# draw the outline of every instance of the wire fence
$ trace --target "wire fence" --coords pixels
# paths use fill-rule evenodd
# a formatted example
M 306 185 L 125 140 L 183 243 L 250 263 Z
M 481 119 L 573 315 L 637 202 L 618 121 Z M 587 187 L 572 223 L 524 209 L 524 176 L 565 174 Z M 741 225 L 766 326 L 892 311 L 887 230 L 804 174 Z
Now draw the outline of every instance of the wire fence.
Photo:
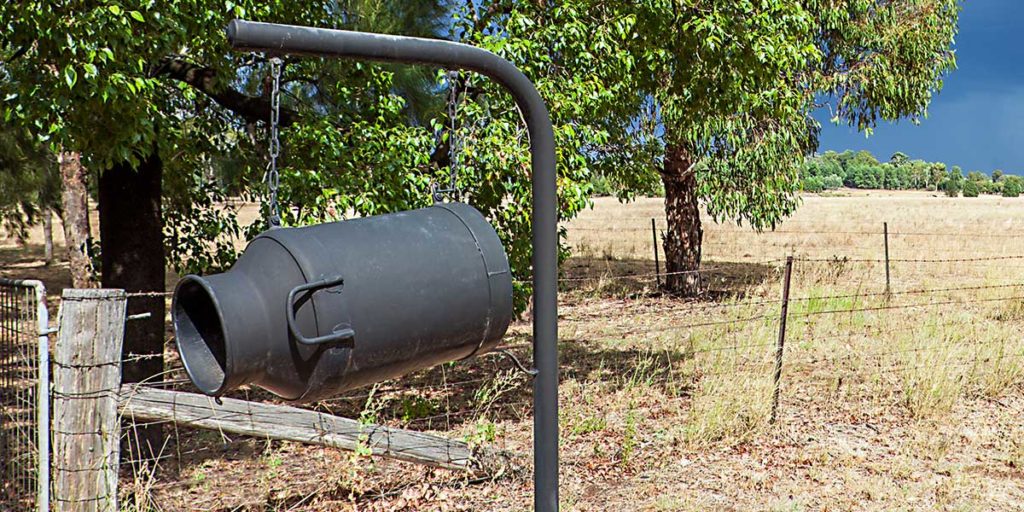
M 767 236 L 783 234 L 790 235 L 839 236 L 851 235 L 883 237 L 887 235 L 897 237 L 935 237 L 977 239 L 1004 238 L 1018 239 L 1024 235 L 1024 229 L 1006 229 L 1004 233 L 980 233 L 963 231 L 905 230 L 826 230 L 818 229 L 815 223 L 796 224 L 787 221 L 786 227 L 776 229 L 768 228 L 761 230 L 734 228 L 704 228 L 703 233 L 709 237 L 728 236 Z M 617 217 L 614 221 L 631 221 L 627 224 L 608 224 L 604 219 L 599 227 L 581 225 L 587 220 L 578 220 L 562 225 L 570 232 L 651 232 L 647 222 L 654 221 L 657 229 L 666 230 L 667 226 L 664 218 L 636 217 Z M 806 228 L 792 228 L 795 226 L 809 226 Z
M 888 223 L 882 223 L 877 230 L 867 229 L 822 229 L 816 223 L 787 221 L 785 225 L 776 229 L 757 230 L 746 228 L 707 224 L 703 230 L 701 248 L 706 260 L 726 258 L 733 261 L 743 261 L 775 252 L 781 257 L 792 255 L 814 260 L 819 259 L 845 258 L 848 262 L 896 264 L 901 263 L 922 263 L 916 260 L 895 258 L 887 262 L 882 258 L 883 246 L 900 245 L 899 249 L 913 247 L 930 238 L 942 240 L 949 249 L 970 250 L 970 258 L 955 257 L 941 258 L 946 263 L 971 262 L 993 262 L 1019 258 L 1009 257 L 1003 247 L 1024 235 L 1024 229 L 1010 227 L 1006 225 L 996 227 L 998 232 L 982 232 L 959 230 L 945 231 L 912 226 L 907 229 L 889 229 Z M 653 253 L 652 238 L 656 246 L 669 230 L 664 217 L 620 217 L 594 225 L 584 217 L 562 225 L 580 254 L 599 254 L 602 259 L 625 255 L 634 258 Z M 958 239 L 957 247 L 952 246 L 952 239 Z
M 703 230 L 703 263 L 700 270 L 660 271 L 659 247 L 666 230 L 663 218 L 617 217 L 614 222 L 591 227 L 584 220 L 567 226 L 568 238 L 587 259 L 599 253 L 601 262 L 570 270 L 561 281 L 562 289 L 622 297 L 629 309 L 630 299 L 662 296 L 662 282 L 674 276 L 685 276 L 698 283 L 697 300 L 666 299 L 655 307 L 637 306 L 635 310 L 617 310 L 609 322 L 608 311 L 586 308 L 564 313 L 563 331 L 575 341 L 601 346 L 672 345 L 683 347 L 692 379 L 743 373 L 745 378 L 758 374 L 770 378 L 774 366 L 776 395 L 782 385 L 783 367 L 791 356 L 798 371 L 837 379 L 920 378 L 922 373 L 948 371 L 961 383 L 989 374 L 1024 375 L 1024 347 L 1005 342 L 1010 332 L 1002 331 L 1024 316 L 1024 280 L 1014 279 L 1024 265 L 1021 247 L 1008 243 L 1023 234 L 1009 229 L 996 233 L 910 229 L 899 230 L 882 223 L 879 230 L 821 230 L 812 225 L 789 227 L 761 232 L 712 228 Z M 795 296 L 782 300 L 749 291 L 783 286 L 787 258 L 794 268 Z M 994 331 L 966 341 L 952 338 L 979 323 Z M 785 349 L 787 320 L 801 331 L 788 336 L 797 347 Z M 927 237 L 960 242 L 919 245 Z M 946 320 L 937 329 L 920 325 L 923 320 Z M 939 356 L 949 359 L 920 365 L 914 362 Z M 891 384 L 904 390 L 914 383 Z M 861 327 L 865 321 L 875 323 L 867 331 Z M 763 259 L 777 250 L 778 259 Z
M 49 446 L 48 353 L 48 318 L 45 301 L 45 289 L 41 282 L 0 279 L 0 468 L 3 477 L 0 492 L 0 510 L 29 510 L 35 508 L 42 511 L 49 510 Z
M 694 280 L 742 271 L 750 275 L 758 272 L 757 266 L 776 266 L 787 257 L 794 257 L 798 265 L 822 265 L 822 271 L 841 273 L 859 265 L 885 268 L 886 291 L 891 291 L 901 278 L 908 284 L 927 276 L 926 267 L 942 264 L 952 270 L 964 265 L 992 270 L 1024 268 L 1024 255 L 1020 246 L 1007 244 L 1024 233 L 1001 225 L 1002 232 L 942 231 L 938 229 L 890 229 L 889 223 L 881 223 L 878 230 L 862 229 L 827 230 L 818 228 L 812 223 L 796 224 L 788 221 L 785 227 L 760 231 L 711 225 L 703 230 L 701 248 L 704 263 L 700 270 L 661 271 L 659 261 L 660 245 L 668 230 L 664 217 L 617 217 L 611 222 L 603 222 L 600 226 L 589 225 L 587 219 L 577 219 L 564 226 L 577 255 L 590 262 L 586 271 L 604 266 L 606 271 L 579 276 L 570 273 L 563 278 L 563 288 L 576 286 L 582 283 L 606 283 L 626 279 L 658 283 L 663 279 L 694 274 Z M 921 253 L 921 242 L 928 237 L 944 240 L 959 238 L 959 244 L 942 243 L 936 252 L 924 258 L 910 257 Z M 774 254 L 778 258 L 765 261 L 764 256 Z M 953 254 L 940 254 L 944 246 Z M 640 270 L 639 265 L 651 267 Z M 864 268 L 865 275 L 872 270 Z

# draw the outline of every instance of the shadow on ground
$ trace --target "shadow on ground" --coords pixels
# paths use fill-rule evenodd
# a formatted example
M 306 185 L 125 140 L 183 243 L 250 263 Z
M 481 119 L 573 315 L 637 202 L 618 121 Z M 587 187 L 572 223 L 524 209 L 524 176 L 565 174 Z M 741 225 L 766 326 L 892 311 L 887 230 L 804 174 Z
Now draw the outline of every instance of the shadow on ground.
M 71 279 L 67 264 L 59 258 L 63 251 L 59 248 L 55 248 L 55 253 L 58 257 L 50 265 L 46 265 L 43 260 L 44 256 L 43 246 L 39 244 L 29 244 L 24 246 L 8 246 L 0 247 L 0 277 L 12 279 L 34 279 L 42 281 L 45 285 L 49 301 L 50 309 L 53 309 L 54 299 L 59 297 L 62 290 L 71 286 Z
M 567 260 L 562 264 L 560 291 L 590 293 L 600 296 L 617 297 L 629 296 L 636 297 L 662 296 L 666 293 L 659 289 L 654 260 L 633 259 L 587 258 L 575 257 Z M 698 299 L 715 300 L 725 296 L 742 296 L 751 286 L 755 286 L 767 280 L 777 280 L 781 268 L 771 264 L 747 262 L 705 261 L 700 274 L 701 293 Z M 661 273 L 666 272 L 662 265 Z
M 369 421 L 419 431 L 441 431 L 442 435 L 457 436 L 456 432 L 483 419 L 495 423 L 529 421 L 533 402 L 531 378 L 518 370 L 508 356 L 494 352 L 470 360 L 446 364 L 380 384 L 376 389 L 362 388 L 339 397 L 303 407 L 357 420 L 369 410 Z M 675 396 L 684 396 L 690 393 L 690 380 L 682 375 L 682 363 L 693 355 L 673 350 L 647 351 L 635 348 L 613 349 L 594 349 L 582 339 L 565 339 L 560 342 L 560 381 L 581 380 L 602 382 L 602 392 L 613 393 L 633 385 L 641 385 Z M 242 438 L 231 439 L 216 432 L 168 427 L 165 431 L 171 439 L 164 451 L 168 460 L 161 464 L 159 478 L 173 480 L 186 468 L 195 467 L 209 460 L 250 460 L 271 446 L 265 441 Z M 266 392 L 255 388 L 230 393 L 230 397 L 260 401 L 280 401 Z M 532 359 L 528 336 L 512 336 L 522 343 L 508 350 L 526 364 Z M 195 391 L 187 384 L 180 387 L 185 391 Z

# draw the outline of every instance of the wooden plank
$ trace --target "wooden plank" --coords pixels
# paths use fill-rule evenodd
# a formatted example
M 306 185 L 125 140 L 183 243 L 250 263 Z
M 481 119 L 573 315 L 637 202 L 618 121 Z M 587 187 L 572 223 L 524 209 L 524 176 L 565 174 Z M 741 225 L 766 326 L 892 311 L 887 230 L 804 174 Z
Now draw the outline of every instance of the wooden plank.
M 127 298 L 123 290 L 104 289 L 67 289 L 63 291 L 59 317 L 59 331 L 53 357 L 53 507 L 57 511 L 112 512 L 117 510 L 117 489 L 120 434 L 117 400 L 121 377 L 121 356 Z
M 504 471 L 504 455 L 490 453 L 477 455 L 466 443 L 424 433 L 375 425 L 364 425 L 354 420 L 290 406 L 223 398 L 219 404 L 211 397 L 198 394 L 127 384 L 121 388 L 120 402 L 123 418 L 139 421 L 172 421 L 179 425 L 275 440 L 283 440 L 327 446 L 347 450 L 355 450 L 359 445 L 369 448 L 374 455 L 436 467 L 469 471 L 475 475 L 491 475 Z

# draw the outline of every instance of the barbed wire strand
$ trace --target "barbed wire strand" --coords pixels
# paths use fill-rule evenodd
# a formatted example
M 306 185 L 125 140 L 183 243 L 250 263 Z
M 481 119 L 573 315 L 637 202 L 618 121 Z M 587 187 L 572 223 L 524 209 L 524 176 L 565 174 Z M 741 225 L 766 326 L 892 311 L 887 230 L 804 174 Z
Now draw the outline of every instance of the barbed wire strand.
M 767 230 L 762 232 L 742 230 L 718 230 L 704 229 L 703 234 L 708 235 L 727 237 L 738 236 L 770 237 L 772 235 L 843 235 L 870 236 L 885 237 L 885 231 L 847 231 L 787 230 Z M 891 237 L 944 237 L 967 238 L 997 238 L 1016 239 L 1024 237 L 1024 231 L 1015 234 L 946 232 L 891 231 L 887 234 Z M 650 226 L 640 227 L 629 225 L 627 226 L 607 226 L 599 227 L 565 226 L 568 233 L 578 232 L 605 232 L 609 233 L 628 232 L 634 232 L 651 233 Z M 658 229 L 668 229 L 664 226 L 658 226 Z
M 800 317 L 858 312 L 879 311 L 894 310 L 941 305 L 954 305 L 993 302 L 999 302 L 1024 299 L 1024 296 L 1008 296 L 1010 297 L 987 298 L 959 301 L 937 301 L 922 303 L 889 305 L 858 308 L 850 308 L 790 313 L 790 317 Z

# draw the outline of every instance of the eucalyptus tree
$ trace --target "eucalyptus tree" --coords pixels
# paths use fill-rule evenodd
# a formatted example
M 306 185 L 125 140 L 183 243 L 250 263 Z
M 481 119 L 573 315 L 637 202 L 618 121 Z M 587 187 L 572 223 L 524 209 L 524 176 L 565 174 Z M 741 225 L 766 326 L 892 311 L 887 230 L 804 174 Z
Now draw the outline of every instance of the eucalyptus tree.
M 834 121 L 870 133 L 877 121 L 921 117 L 955 61 L 952 47 L 959 11 L 957 0 L 710 0 L 568 0 L 560 2 L 518 2 L 504 0 L 470 12 L 481 21 L 471 39 L 506 53 L 552 91 L 579 90 L 574 108 L 565 110 L 576 130 L 592 130 L 601 136 L 567 149 L 573 157 L 585 160 L 587 169 L 613 180 L 624 197 L 663 185 L 668 226 L 664 239 L 669 289 L 686 293 L 697 291 L 702 242 L 702 208 L 718 221 L 732 220 L 761 230 L 772 228 L 798 206 L 799 168 L 805 156 L 815 150 L 820 127 L 811 114 L 827 105 Z
M 640 55 L 668 54 L 650 75 L 655 79 L 642 86 L 669 108 L 664 112 L 665 152 L 660 173 L 666 188 L 666 210 L 669 224 L 665 245 L 669 273 L 696 270 L 701 256 L 701 222 L 698 209 L 701 200 L 714 219 L 745 221 L 757 229 L 771 228 L 797 206 L 795 171 L 802 156 L 816 147 L 817 124 L 810 114 L 827 103 L 835 121 L 870 132 L 877 121 L 922 116 L 945 74 L 956 65 L 951 47 L 956 30 L 958 11 L 956 0 L 898 0 L 796 1 L 777 0 L 766 2 L 740 2 L 682 3 L 640 2 L 637 32 L 649 34 L 638 50 Z M 683 292 L 692 291 L 695 280 L 688 273 L 667 282 Z M 672 20 L 653 24 L 639 21 L 655 18 Z

